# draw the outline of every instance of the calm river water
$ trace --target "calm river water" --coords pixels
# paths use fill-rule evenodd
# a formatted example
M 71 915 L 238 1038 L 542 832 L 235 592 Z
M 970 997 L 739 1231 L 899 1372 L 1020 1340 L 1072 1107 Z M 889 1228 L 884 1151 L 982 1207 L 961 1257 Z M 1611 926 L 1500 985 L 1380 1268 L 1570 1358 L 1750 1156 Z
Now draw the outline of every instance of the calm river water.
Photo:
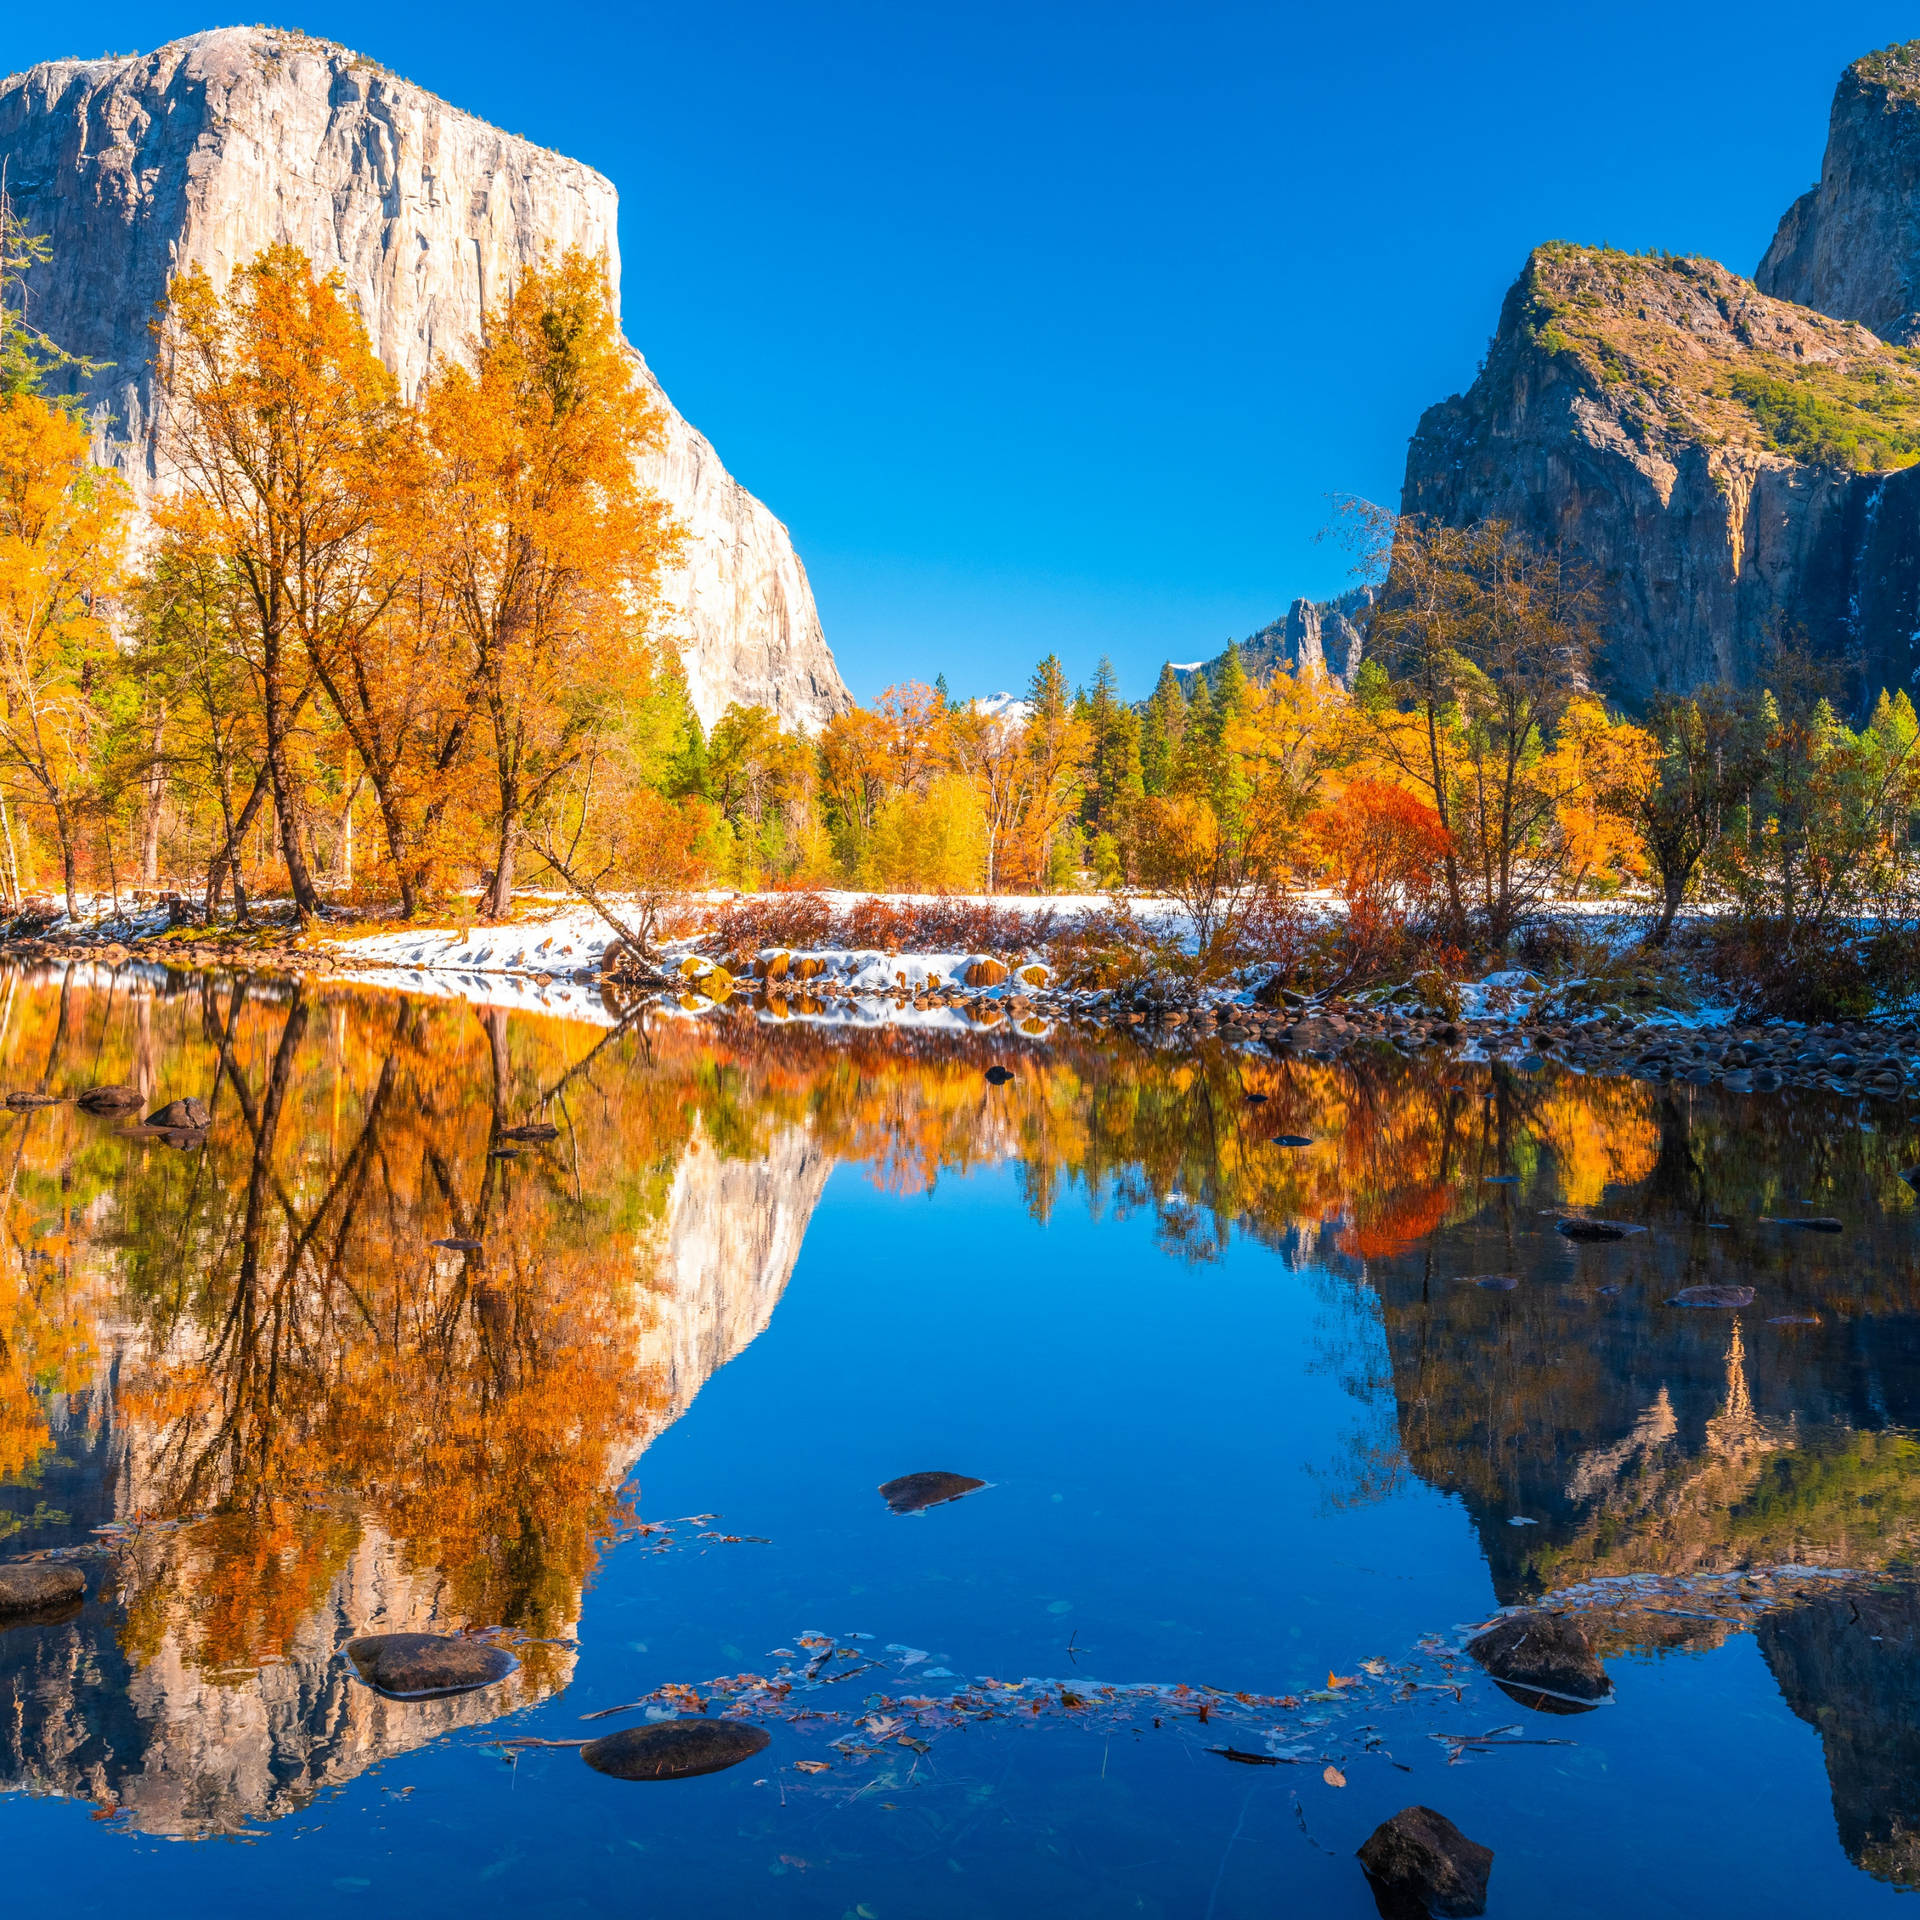
M 1151 1053 L 1131 1042 L 825 1024 L 748 1009 L 610 1025 L 339 987 L 79 969 L 0 977 L 0 1089 L 66 1095 L 114 1081 L 212 1106 L 205 1143 L 171 1146 L 65 1104 L 0 1112 L 0 1557 L 66 1556 L 89 1582 L 79 1611 L 0 1630 L 0 1847 L 19 1911 L 853 1916 L 1366 1916 L 1375 1908 L 1352 1851 L 1388 1813 L 1424 1801 L 1493 1849 L 1492 1915 L 1852 1915 L 1920 1883 L 1920 1609 L 1906 1571 L 1920 1526 L 1920 1268 L 1900 1111 L 1424 1059 Z M 1615 1702 L 1567 1717 L 1518 1706 L 1453 1650 L 1498 1605 L 1563 1593 L 1607 1656 Z M 356 1632 L 488 1629 L 521 1663 L 506 1683 L 446 1701 L 395 1702 L 363 1686 L 338 1652 Z M 700 1779 L 632 1785 L 592 1772 L 565 1742 L 691 1710 L 749 1718 L 772 1736 L 756 1759 Z M 987 1483 L 955 1502 L 901 1516 L 875 1489 L 923 1469 Z M 1620 1243 L 1575 1247 L 1554 1230 L 1569 1209 L 1643 1225 Z M 1743 1312 L 1667 1307 L 1680 1286 L 1750 1284 Z M 502 1152 L 501 1129 L 542 1119 L 559 1135 Z M 1773 1224 L 1809 1210 L 1841 1219 L 1839 1235 Z

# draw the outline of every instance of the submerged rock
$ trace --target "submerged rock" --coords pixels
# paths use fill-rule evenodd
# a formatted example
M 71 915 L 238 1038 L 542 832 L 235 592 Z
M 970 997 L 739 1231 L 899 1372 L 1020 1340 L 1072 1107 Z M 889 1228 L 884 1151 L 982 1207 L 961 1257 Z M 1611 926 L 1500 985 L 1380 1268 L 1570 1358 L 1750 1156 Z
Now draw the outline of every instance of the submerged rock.
M 581 1757 L 592 1769 L 615 1778 L 633 1781 L 680 1779 L 721 1771 L 762 1752 L 771 1741 L 765 1729 L 738 1721 L 686 1716 L 622 1730 L 589 1743 L 581 1749 Z
M 1512 1274 L 1489 1274 L 1468 1277 L 1468 1283 L 1478 1288 L 1486 1290 L 1509 1291 L 1515 1290 L 1519 1284 L 1519 1276 Z
M 560 1129 L 554 1124 L 543 1122 L 530 1122 L 501 1128 L 497 1136 L 502 1140 L 520 1142 L 543 1142 L 558 1139 Z
M 1621 1240 L 1643 1229 L 1634 1225 L 1614 1221 L 1579 1218 L 1569 1218 L 1558 1221 L 1556 1230 L 1565 1237 L 1578 1242 L 1609 1242 Z
M 9 1092 L 5 1097 L 5 1105 L 16 1110 L 30 1109 L 58 1104 L 57 1097 L 39 1090 L 21 1090 Z
M 87 1585 L 80 1568 L 64 1562 L 0 1562 L 0 1625 L 15 1624 L 25 1617 L 54 1613 L 73 1607 L 84 1599 Z
M 1314 1141 L 1311 1137 L 1294 1134 L 1284 1134 L 1273 1137 L 1273 1145 L 1289 1148 L 1299 1148 L 1313 1145 Z
M 996 1086 L 1005 1084 L 1013 1079 L 1012 1071 L 1003 1066 L 997 1064 L 986 1069 L 985 1076 L 988 1083 Z
M 83 1110 L 94 1113 L 110 1113 L 132 1110 L 144 1104 L 144 1096 L 135 1088 L 125 1085 L 104 1085 L 91 1088 L 79 1094 L 77 1103 Z
M 471 1691 L 503 1680 L 520 1664 L 511 1653 L 482 1639 L 406 1632 L 357 1637 L 344 1650 L 362 1678 L 379 1691 L 400 1698 L 431 1698 Z
M 892 1511 L 898 1514 L 911 1513 L 954 1500 L 986 1485 L 981 1479 L 943 1471 L 928 1471 L 909 1474 L 884 1483 L 878 1489 Z
M 1829 1216 L 1778 1217 L 1771 1223 L 1791 1228 L 1836 1234 L 1844 1231 L 1844 1224 L 1840 1219 Z
M 449 1250 L 464 1252 L 477 1252 L 483 1250 L 483 1243 L 475 1239 L 453 1236 L 433 1240 L 428 1243 L 432 1246 Z
M 196 1097 L 189 1096 L 170 1101 L 146 1116 L 141 1124 L 146 1127 L 166 1131 L 201 1131 L 211 1125 L 210 1109 Z
M 1754 1288 L 1745 1286 L 1704 1284 L 1685 1288 L 1667 1301 L 1667 1305 L 1692 1308 L 1740 1308 L 1750 1305 L 1754 1298 Z
M 1576 1623 L 1544 1610 L 1531 1610 L 1509 1615 L 1467 1643 L 1466 1651 L 1513 1697 L 1544 1712 L 1580 1711 L 1610 1695 L 1611 1683 L 1582 1629 Z
M 1451 1821 L 1431 1808 L 1418 1805 L 1401 1810 L 1377 1828 L 1357 1852 L 1384 1920 L 1415 1920 L 1416 1916 L 1441 1916 L 1445 1920 L 1467 1920 L 1484 1913 L 1493 1852 L 1465 1836 Z

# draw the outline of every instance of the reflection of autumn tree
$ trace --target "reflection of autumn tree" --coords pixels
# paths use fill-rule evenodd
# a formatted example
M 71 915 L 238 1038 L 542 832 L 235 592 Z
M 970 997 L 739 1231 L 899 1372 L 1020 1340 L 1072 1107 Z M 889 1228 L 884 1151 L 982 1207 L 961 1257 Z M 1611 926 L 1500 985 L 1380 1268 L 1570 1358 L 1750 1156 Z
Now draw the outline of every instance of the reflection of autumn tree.
M 1044 1049 L 989 1043 L 1015 1077 L 989 1088 L 983 1043 L 962 1036 L 639 1014 L 614 1031 L 345 990 L 206 984 L 174 997 L 78 971 L 8 998 L 0 1012 L 0 1084 L 67 1091 L 96 1080 L 136 1079 L 156 1098 L 197 1092 L 216 1114 L 206 1147 L 177 1153 L 62 1107 L 0 1117 L 7 1253 L 0 1266 L 0 1467 L 17 1476 L 45 1441 L 44 1394 L 80 1384 L 112 1349 L 121 1417 L 135 1435 L 132 1499 L 154 1517 L 211 1516 L 129 1552 L 130 1643 L 176 1642 L 205 1669 L 251 1663 L 285 1646 L 373 1526 L 439 1586 L 450 1617 L 564 1632 L 631 1463 L 670 1409 L 665 1385 L 633 1360 L 661 1308 L 649 1254 L 691 1142 L 721 1159 L 761 1161 L 794 1133 L 901 1192 L 994 1163 L 1015 1167 L 1039 1216 L 1076 1189 L 1095 1211 L 1145 1211 L 1176 1254 L 1205 1260 L 1238 1231 L 1361 1279 L 1379 1295 L 1385 1345 L 1339 1359 L 1357 1395 L 1394 1412 L 1391 1442 L 1352 1454 L 1374 1492 L 1411 1466 L 1491 1513 L 1552 1487 L 1562 1518 L 1502 1544 L 1523 1583 L 1565 1564 L 1620 1565 L 1619 1539 L 1672 1493 L 1659 1443 L 1606 1465 L 1679 1353 L 1706 1416 L 1726 1398 L 1724 1356 L 1672 1344 L 1705 1336 L 1615 1314 L 1605 1346 L 1539 1208 L 1552 1199 L 1664 1208 L 1699 1227 L 1628 1243 L 1625 1271 L 1661 1250 L 1636 1299 L 1715 1273 L 1704 1220 L 1738 1193 L 1743 1214 L 1815 1154 L 1856 1215 L 1897 1214 L 1896 1249 L 1844 1278 L 1858 1312 L 1907 1309 L 1909 1195 L 1889 1140 L 1760 1109 L 1742 1115 L 1690 1092 L 1361 1051 L 1331 1062 L 1197 1048 L 1169 1054 L 1058 1035 Z M 1839 1486 L 1896 1473 L 1894 1456 L 1843 1460 L 1822 1478 L 1804 1433 L 1790 1463 L 1744 1442 L 1737 1475 L 1689 1482 L 1707 1509 L 1784 1538 L 1770 1514 L 1838 1510 Z M 1822 1250 L 1773 1242 L 1739 1255 L 1781 1285 Z M 1537 1265 L 1546 1245 L 1553 1268 L 1511 1295 L 1457 1287 L 1455 1277 Z M 507 1158 L 504 1127 L 548 1118 L 560 1137 Z M 1608 1497 L 1563 1495 L 1577 1460 Z M 1752 1405 L 1785 1390 L 1756 1372 Z

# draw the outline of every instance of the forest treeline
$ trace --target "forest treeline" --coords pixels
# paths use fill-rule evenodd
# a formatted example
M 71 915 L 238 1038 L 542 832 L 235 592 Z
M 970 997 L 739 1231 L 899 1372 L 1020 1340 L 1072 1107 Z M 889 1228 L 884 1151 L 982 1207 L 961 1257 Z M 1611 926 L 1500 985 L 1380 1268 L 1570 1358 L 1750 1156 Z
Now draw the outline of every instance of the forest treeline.
M 1798 963 L 1866 915 L 1908 918 L 1918 723 L 1906 693 L 1884 694 L 1857 732 L 1843 724 L 1804 647 L 1783 636 L 1765 691 L 1664 696 L 1631 721 L 1598 697 L 1595 589 L 1575 566 L 1497 523 L 1446 529 L 1363 510 L 1357 521 L 1376 577 L 1392 576 L 1352 692 L 1312 671 L 1249 678 L 1236 649 L 1186 691 L 1170 668 L 1142 706 L 1123 700 L 1109 664 L 1077 689 L 1056 657 L 1040 661 L 1019 705 L 998 711 L 916 682 L 801 735 L 765 708 L 733 706 L 706 732 L 689 703 L 664 585 L 686 535 L 636 472 L 662 431 L 657 404 L 620 334 L 601 264 L 575 253 L 545 262 L 489 308 L 480 336 L 406 397 L 379 361 L 343 285 L 289 245 L 263 251 L 219 288 L 197 269 L 176 278 L 153 330 L 161 431 L 154 507 L 142 524 L 70 389 L 87 369 L 30 327 L 22 289 L 46 248 L 6 216 L 0 279 L 0 888 L 10 899 L 172 885 L 210 919 L 270 892 L 311 916 L 326 903 L 409 916 L 443 901 L 501 919 L 519 886 L 570 887 L 646 938 L 614 900 L 659 901 L 690 884 L 964 891 L 1142 888 L 1176 895 L 1188 909 L 1203 972 L 1271 947 L 1279 900 L 1300 883 L 1330 883 L 1345 897 L 1348 964 L 1419 941 L 1501 952 L 1548 898 L 1647 890 L 1657 944 L 1690 892 L 1723 897 L 1755 946 Z

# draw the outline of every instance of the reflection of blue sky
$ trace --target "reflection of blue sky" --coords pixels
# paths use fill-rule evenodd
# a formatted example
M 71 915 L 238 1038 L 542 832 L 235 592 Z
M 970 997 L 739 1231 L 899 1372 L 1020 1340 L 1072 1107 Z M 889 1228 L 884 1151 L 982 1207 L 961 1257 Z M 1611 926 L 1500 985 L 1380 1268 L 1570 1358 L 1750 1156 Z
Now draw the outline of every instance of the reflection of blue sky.
M 934 1194 L 899 1199 L 845 1166 L 830 1179 L 771 1327 L 714 1377 L 641 1461 L 642 1510 L 651 1517 L 717 1512 L 728 1531 L 771 1536 L 772 1546 L 611 1556 L 586 1600 L 575 1685 L 508 1730 L 574 1737 L 581 1713 L 631 1700 L 662 1682 L 768 1668 L 805 1625 L 906 1643 L 960 1674 L 1071 1673 L 1070 1637 L 1089 1676 L 1300 1690 L 1488 1610 L 1491 1587 L 1470 1516 L 1408 1475 L 1373 1504 L 1341 1506 L 1379 1424 L 1345 1384 L 1386 1367 L 1369 1290 L 1241 1240 L 1216 1264 L 1188 1265 L 1159 1250 L 1151 1216 L 1095 1221 L 1071 1193 L 1037 1226 L 1010 1170 L 942 1180 Z M 1232 1769 L 1178 1740 L 1092 1740 L 1076 1730 L 970 1727 L 943 1739 L 910 1787 L 907 1762 L 852 1805 L 752 1786 L 795 1752 L 779 1727 L 765 1760 L 702 1784 L 628 1788 L 589 1776 L 570 1753 L 527 1753 L 511 1771 L 472 1738 L 388 1763 L 246 1848 L 112 1839 L 71 1806 L 11 1800 L 0 1813 L 19 1895 L 52 1897 L 86 1876 L 147 1915 L 196 1914 L 231 1902 L 302 1915 L 349 1911 L 660 1912 L 922 1915 L 1199 1912 L 1218 1873 L 1217 1914 L 1368 1912 L 1350 1851 L 1395 1806 L 1426 1799 L 1496 1848 L 1495 1893 L 1508 1914 L 1855 1912 L 1891 1898 L 1837 1849 L 1817 1739 L 1788 1712 L 1749 1635 L 1708 1656 L 1618 1662 L 1619 1706 L 1543 1729 L 1578 1745 L 1500 1752 L 1452 1769 L 1428 1741 L 1350 1762 L 1344 1791 L 1307 1769 Z M 916 1519 L 889 1516 L 876 1484 L 923 1467 L 983 1475 L 990 1489 Z M 1520 1712 L 1479 1687 L 1462 1724 L 1498 1726 Z M 1303 1838 L 1288 1794 L 1298 1791 L 1314 1840 Z

